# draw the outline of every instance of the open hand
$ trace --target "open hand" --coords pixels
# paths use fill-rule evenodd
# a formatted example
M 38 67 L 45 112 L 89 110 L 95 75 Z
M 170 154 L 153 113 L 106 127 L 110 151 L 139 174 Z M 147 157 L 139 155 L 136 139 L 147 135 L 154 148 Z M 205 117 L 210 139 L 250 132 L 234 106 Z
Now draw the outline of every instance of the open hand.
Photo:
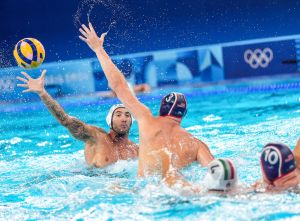
M 102 34 L 100 38 L 97 35 L 91 23 L 88 24 L 89 28 L 82 24 L 82 28 L 79 29 L 79 30 L 81 33 L 83 35 L 78 37 L 83 41 L 86 42 L 89 47 L 95 52 L 99 49 L 102 49 L 103 47 L 104 39 L 107 34 L 107 32 Z
M 46 70 L 43 70 L 42 73 L 39 78 L 35 79 L 31 78 L 26 72 L 21 72 L 21 74 L 26 78 L 20 77 L 18 75 L 17 79 L 25 83 L 23 84 L 17 84 L 18 87 L 22 87 L 27 88 L 29 89 L 24 90 L 23 93 L 30 92 L 34 92 L 38 94 L 42 93 L 45 89 L 44 90 L 44 85 Z

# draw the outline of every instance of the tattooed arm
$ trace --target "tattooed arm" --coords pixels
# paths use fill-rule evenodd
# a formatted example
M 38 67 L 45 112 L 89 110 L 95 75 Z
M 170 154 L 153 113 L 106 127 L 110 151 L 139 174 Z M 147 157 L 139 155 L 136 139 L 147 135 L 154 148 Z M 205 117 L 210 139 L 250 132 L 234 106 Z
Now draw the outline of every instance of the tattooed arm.
M 90 126 L 79 120 L 66 114 L 62 107 L 44 90 L 43 92 L 39 94 L 40 97 L 47 107 L 48 109 L 51 113 L 60 123 L 61 124 L 66 127 L 75 138 L 84 141 L 92 140 L 93 136 L 97 130 L 96 127 Z
M 88 125 L 81 121 L 77 119 L 66 114 L 62 107 L 47 93 L 44 87 L 44 81 L 46 70 L 44 70 L 41 75 L 38 79 L 32 79 L 26 72 L 21 72 L 25 78 L 17 77 L 17 79 L 23 81 L 25 84 L 18 84 L 19 87 L 24 87 L 29 89 L 22 91 L 25 92 L 34 92 L 38 94 L 47 107 L 51 113 L 62 125 L 66 127 L 75 138 L 84 141 L 93 141 L 93 138 L 97 132 L 102 131 L 95 127 Z

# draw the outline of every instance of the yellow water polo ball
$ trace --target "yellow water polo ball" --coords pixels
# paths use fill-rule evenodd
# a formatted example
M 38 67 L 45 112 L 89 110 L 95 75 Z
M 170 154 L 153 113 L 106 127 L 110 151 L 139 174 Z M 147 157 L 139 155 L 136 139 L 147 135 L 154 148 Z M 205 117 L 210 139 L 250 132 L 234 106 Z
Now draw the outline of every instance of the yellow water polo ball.
M 25 38 L 21 40 L 15 45 L 15 47 L 13 53 L 14 56 L 19 66 L 26 69 L 30 69 L 38 67 L 44 60 L 45 58 L 45 51 L 43 46 L 37 39 L 31 38 Z

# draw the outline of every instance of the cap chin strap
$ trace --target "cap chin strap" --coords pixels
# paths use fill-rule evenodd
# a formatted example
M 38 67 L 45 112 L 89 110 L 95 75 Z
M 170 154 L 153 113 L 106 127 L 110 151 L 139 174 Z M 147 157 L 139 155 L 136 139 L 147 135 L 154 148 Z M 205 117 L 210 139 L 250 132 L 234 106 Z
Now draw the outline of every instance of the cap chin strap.
M 111 130 L 112 130 L 116 133 L 119 134 L 113 127 L 113 123 L 111 121 L 111 128 L 110 126 Z
M 126 107 L 122 104 L 115 104 L 117 105 L 113 105 L 110 109 L 106 117 L 106 121 L 107 125 L 111 128 L 111 124 L 113 116 L 114 113 L 116 109 L 120 108 L 124 108 Z
M 113 118 L 114 112 L 113 112 L 111 120 L 111 125 L 110 129 L 112 129 L 115 133 L 119 135 L 120 133 L 117 132 L 113 127 Z M 132 116 L 131 118 L 131 123 L 129 127 L 129 130 L 132 124 Z M 128 134 L 128 133 L 129 132 L 125 133 Z

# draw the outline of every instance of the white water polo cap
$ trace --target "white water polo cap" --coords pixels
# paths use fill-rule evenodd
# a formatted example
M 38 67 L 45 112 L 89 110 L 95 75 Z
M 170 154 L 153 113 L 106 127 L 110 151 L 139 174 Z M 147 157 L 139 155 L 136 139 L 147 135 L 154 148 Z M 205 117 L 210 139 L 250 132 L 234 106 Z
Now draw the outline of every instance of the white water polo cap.
M 207 173 L 204 178 L 204 184 L 207 189 L 210 190 L 226 191 L 231 189 L 236 185 L 237 181 L 237 174 L 236 169 L 232 161 L 228 159 L 215 159 L 208 165 L 208 169 Z
M 124 108 L 126 107 L 122 104 L 116 104 L 112 106 L 109 111 L 106 117 L 106 121 L 108 126 L 111 128 L 112 128 L 112 120 L 114 113 L 116 110 L 116 109 L 120 108 Z M 133 121 L 134 120 L 131 114 L 132 113 L 130 113 L 132 121 L 131 120 L 131 125 Z

